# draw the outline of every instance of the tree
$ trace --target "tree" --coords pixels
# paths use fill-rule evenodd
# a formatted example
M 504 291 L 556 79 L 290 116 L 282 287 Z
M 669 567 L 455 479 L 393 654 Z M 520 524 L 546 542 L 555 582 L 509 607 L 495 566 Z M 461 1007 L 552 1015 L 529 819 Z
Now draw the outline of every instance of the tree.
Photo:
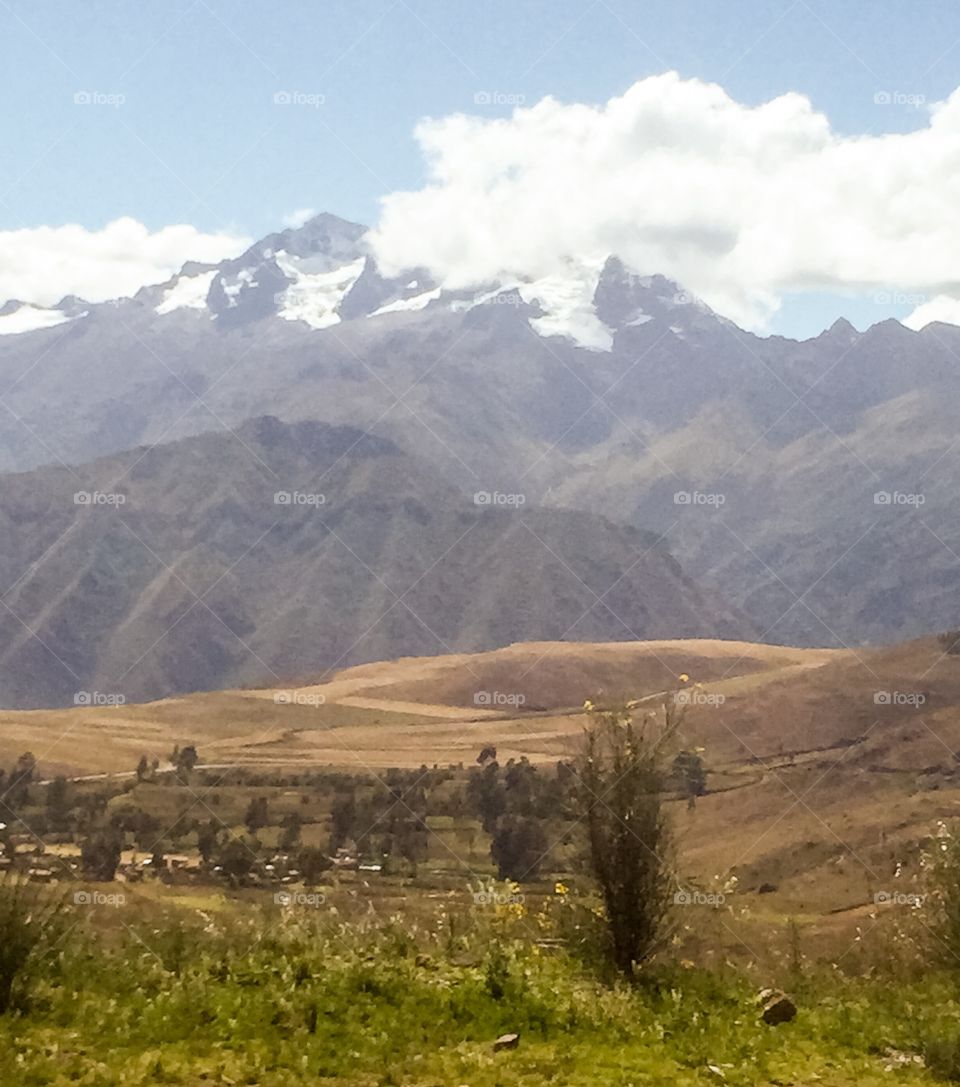
M 122 841 L 122 834 L 116 827 L 98 829 L 86 838 L 81 848 L 81 860 L 84 873 L 90 879 L 106 882 L 113 880 L 121 857 Z
M 279 841 L 279 848 L 283 851 L 288 853 L 293 851 L 299 842 L 301 833 L 301 821 L 300 817 L 296 812 L 285 816 L 281 824 L 282 830 Z
M 69 825 L 70 817 L 69 788 L 66 778 L 58 775 L 47 787 L 45 800 L 47 813 L 50 825 L 54 831 L 63 832 Z
M 195 746 L 192 744 L 183 748 L 175 747 L 174 751 L 171 756 L 171 760 L 173 763 L 177 773 L 181 780 L 187 780 L 190 774 L 197 764 L 199 760 L 198 752 Z
M 28 784 L 33 781 L 37 763 L 34 755 L 30 752 L 25 752 L 19 756 L 14 773 L 11 776 L 23 781 Z
M 259 829 L 269 824 L 267 797 L 255 797 L 250 800 L 244 820 L 248 830 L 253 834 Z
M 15 766 L 10 772 L 7 783 L 6 798 L 8 806 L 12 809 L 22 807 L 28 799 L 29 784 L 33 781 L 36 768 L 36 757 L 30 752 L 26 752 L 20 755 Z
M 390 863 L 399 858 L 408 863 L 412 875 L 416 876 L 418 865 L 428 858 L 428 830 L 425 820 L 425 796 L 423 802 L 423 815 L 404 804 L 392 809 L 387 820 L 387 830 L 382 842 L 381 853 L 387 857 Z M 417 805 L 417 800 L 411 797 L 413 805 Z
M 356 793 L 352 790 L 337 796 L 334 800 L 331 809 L 330 851 L 335 852 L 338 848 L 342 847 L 349 838 L 354 838 L 357 819 Z
M 156 842 L 160 828 L 159 820 L 149 813 L 138 809 L 131 820 L 129 828 L 134 836 L 134 842 L 139 850 L 150 851 Z
M 537 791 L 538 777 L 536 769 L 525 756 L 518 761 L 509 760 L 504 771 L 504 787 L 506 791 L 506 805 L 508 811 L 523 814 L 533 814 L 534 799 Z
M 589 701 L 585 706 L 591 717 L 576 766 L 579 811 L 588 831 L 588 858 L 605 906 L 609 958 L 618 971 L 629 977 L 659 949 L 665 934 L 673 887 L 672 834 L 661 803 L 667 779 L 667 753 L 680 721 L 669 701 L 658 711 L 635 718 L 635 704 L 608 710 L 596 709 Z
M 250 846 L 238 838 L 230 837 L 219 848 L 216 859 L 225 877 L 235 886 L 243 882 L 249 874 L 256 860 L 256 856 Z
M 301 874 L 305 885 L 309 887 L 315 885 L 323 873 L 332 867 L 332 860 L 321 850 L 314 847 L 302 847 L 297 855 L 297 867 Z
M 212 820 L 198 827 L 197 832 L 197 849 L 204 863 L 209 863 L 217 848 L 218 842 L 218 831 L 216 823 Z
M 547 838 L 540 821 L 531 817 L 520 815 L 505 815 L 498 822 L 491 841 L 491 857 L 497 865 L 500 878 L 518 882 L 535 879 L 539 868 L 548 850 Z
M 698 751 L 692 750 L 683 750 L 676 755 L 673 761 L 671 775 L 671 783 L 688 802 L 688 807 L 693 809 L 696 798 L 705 794 L 707 774 L 703 761 Z
M 479 814 L 484 830 L 492 834 L 500 816 L 506 813 L 506 793 L 500 778 L 500 766 L 495 760 L 486 763 L 482 770 L 472 772 L 468 781 L 467 794 L 470 801 Z
M 166 859 L 164 845 L 162 841 L 157 841 L 153 847 L 151 857 L 151 871 L 157 874 L 166 872 Z
M 146 755 L 142 755 L 138 763 L 136 770 L 136 777 L 138 782 L 142 782 L 147 778 L 149 769 L 148 761 Z

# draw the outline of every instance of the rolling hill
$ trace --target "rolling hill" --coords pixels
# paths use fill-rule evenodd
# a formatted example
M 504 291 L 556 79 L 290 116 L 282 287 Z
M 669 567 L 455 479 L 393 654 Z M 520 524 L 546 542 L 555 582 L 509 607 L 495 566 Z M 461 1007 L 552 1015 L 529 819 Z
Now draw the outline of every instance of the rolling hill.
M 79 698 L 138 701 L 187 691 L 282 681 L 284 677 L 405 654 L 482 650 L 520 640 L 685 636 L 736 636 L 752 632 L 750 622 L 690 581 L 656 536 L 585 513 L 531 507 L 494 494 L 463 494 L 389 440 L 353 428 L 261 417 L 237 427 L 77 465 L 0 476 L 0 517 L 5 543 L 0 560 L 0 703 L 10 707 L 71 704 Z
M 647 697 L 652 710 L 675 690 L 694 692 L 683 719 L 681 743 L 704 748 L 708 792 L 690 809 L 678 802 L 675 809 L 684 877 L 707 886 L 720 873 L 737 876 L 737 902 L 752 918 L 785 926 L 789 917 L 808 915 L 826 933 L 842 933 L 848 948 L 853 925 L 870 922 L 876 892 L 908 891 L 939 820 L 952 817 L 960 800 L 960 663 L 931 638 L 869 651 L 795 649 L 761 644 L 697 639 L 625 643 L 525 643 L 489 652 L 362 664 L 301 685 L 197 694 L 148 704 L 4 713 L 0 716 L 0 763 L 9 764 L 26 748 L 37 756 L 42 774 L 130 773 L 143 752 L 163 760 L 174 744 L 195 743 L 213 781 L 230 769 L 298 771 L 337 768 L 368 776 L 391 768 L 474 763 L 480 749 L 493 743 L 501 761 L 523 757 L 545 764 L 571 756 L 584 724 L 583 698 Z M 492 704 L 476 695 L 499 693 L 513 700 Z M 684 672 L 703 687 L 688 688 L 677 678 Z

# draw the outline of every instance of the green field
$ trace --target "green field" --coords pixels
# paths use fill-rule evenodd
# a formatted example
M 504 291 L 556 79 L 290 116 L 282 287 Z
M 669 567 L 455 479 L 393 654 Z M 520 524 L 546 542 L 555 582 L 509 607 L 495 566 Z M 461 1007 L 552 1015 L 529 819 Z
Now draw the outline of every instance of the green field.
M 709 972 L 668 953 L 632 988 L 599 976 L 581 954 L 586 945 L 564 917 L 569 899 L 544 886 L 534 901 L 502 906 L 466 906 L 464 894 L 409 887 L 363 899 L 357 885 L 325 886 L 317 903 L 279 908 L 250 897 L 166 890 L 156 887 L 126 891 L 123 903 L 72 908 L 70 926 L 20 1013 L 0 1017 L 0 1082 L 11 1087 L 245 1084 L 266 1087 L 325 1084 L 340 1087 L 523 1087 L 664 1084 L 826 1084 L 837 1087 L 938 1082 L 922 1061 L 950 1071 L 960 1005 L 953 981 L 900 962 L 895 983 L 874 960 L 862 976 L 793 956 L 787 946 L 765 966 L 763 982 L 788 984 L 799 1008 L 795 1021 L 771 1027 L 760 1021 L 756 1000 L 758 979 L 718 961 Z M 493 1040 L 509 1031 L 521 1035 L 517 1049 L 494 1053 Z M 565 932 L 568 949 L 558 950 L 555 938 Z

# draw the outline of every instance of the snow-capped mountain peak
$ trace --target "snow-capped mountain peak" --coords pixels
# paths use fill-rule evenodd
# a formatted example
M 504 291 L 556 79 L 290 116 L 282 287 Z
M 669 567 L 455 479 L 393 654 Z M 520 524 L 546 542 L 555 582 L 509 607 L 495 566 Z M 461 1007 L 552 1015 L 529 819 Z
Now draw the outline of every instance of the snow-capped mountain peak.
M 408 269 L 395 276 L 383 275 L 367 245 L 365 228 L 324 212 L 299 227 L 272 234 L 250 246 L 244 254 L 215 266 L 190 264 L 164 285 L 145 291 L 158 318 L 178 313 L 204 315 L 225 329 L 276 318 L 317 332 L 347 321 L 401 319 L 429 310 L 463 315 L 476 308 L 508 299 L 513 307 L 510 320 L 520 317 L 543 339 L 559 339 L 591 352 L 611 352 L 616 337 L 660 318 L 681 338 L 699 319 L 718 319 L 704 304 L 661 275 L 642 276 L 628 269 L 619 258 L 570 259 L 551 273 L 533 279 L 510 278 L 455 291 L 442 288 L 425 269 Z
M 81 301 L 70 296 L 61 300 L 55 307 L 45 307 L 12 299 L 0 308 L 0 335 L 13 335 L 51 328 L 86 316 L 89 308 Z

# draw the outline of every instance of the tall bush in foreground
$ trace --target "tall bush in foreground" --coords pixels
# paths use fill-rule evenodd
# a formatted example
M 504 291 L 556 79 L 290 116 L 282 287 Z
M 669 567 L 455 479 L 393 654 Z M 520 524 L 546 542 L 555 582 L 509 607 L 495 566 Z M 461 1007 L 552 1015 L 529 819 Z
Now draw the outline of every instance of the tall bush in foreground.
M 599 709 L 587 702 L 590 719 L 576 764 L 578 813 L 588 830 L 588 861 L 604 902 L 610 962 L 624 975 L 630 977 L 663 945 L 674 886 L 672 835 L 662 802 L 670 770 L 669 750 L 679 722 L 674 706 L 667 702 L 660 711 L 637 714 L 635 703 L 614 709 Z
M 925 925 L 930 936 L 934 955 L 955 977 L 960 977 L 960 838 L 957 834 L 958 824 L 941 822 L 933 839 L 931 852 L 924 855 L 922 862 L 927 871 L 927 894 L 924 904 Z
M 63 898 L 49 898 L 37 887 L 18 877 L 7 876 L 0 880 L 0 1015 L 4 1014 L 20 1003 L 26 995 L 32 983 L 45 968 L 45 960 L 60 941 L 65 929 Z

